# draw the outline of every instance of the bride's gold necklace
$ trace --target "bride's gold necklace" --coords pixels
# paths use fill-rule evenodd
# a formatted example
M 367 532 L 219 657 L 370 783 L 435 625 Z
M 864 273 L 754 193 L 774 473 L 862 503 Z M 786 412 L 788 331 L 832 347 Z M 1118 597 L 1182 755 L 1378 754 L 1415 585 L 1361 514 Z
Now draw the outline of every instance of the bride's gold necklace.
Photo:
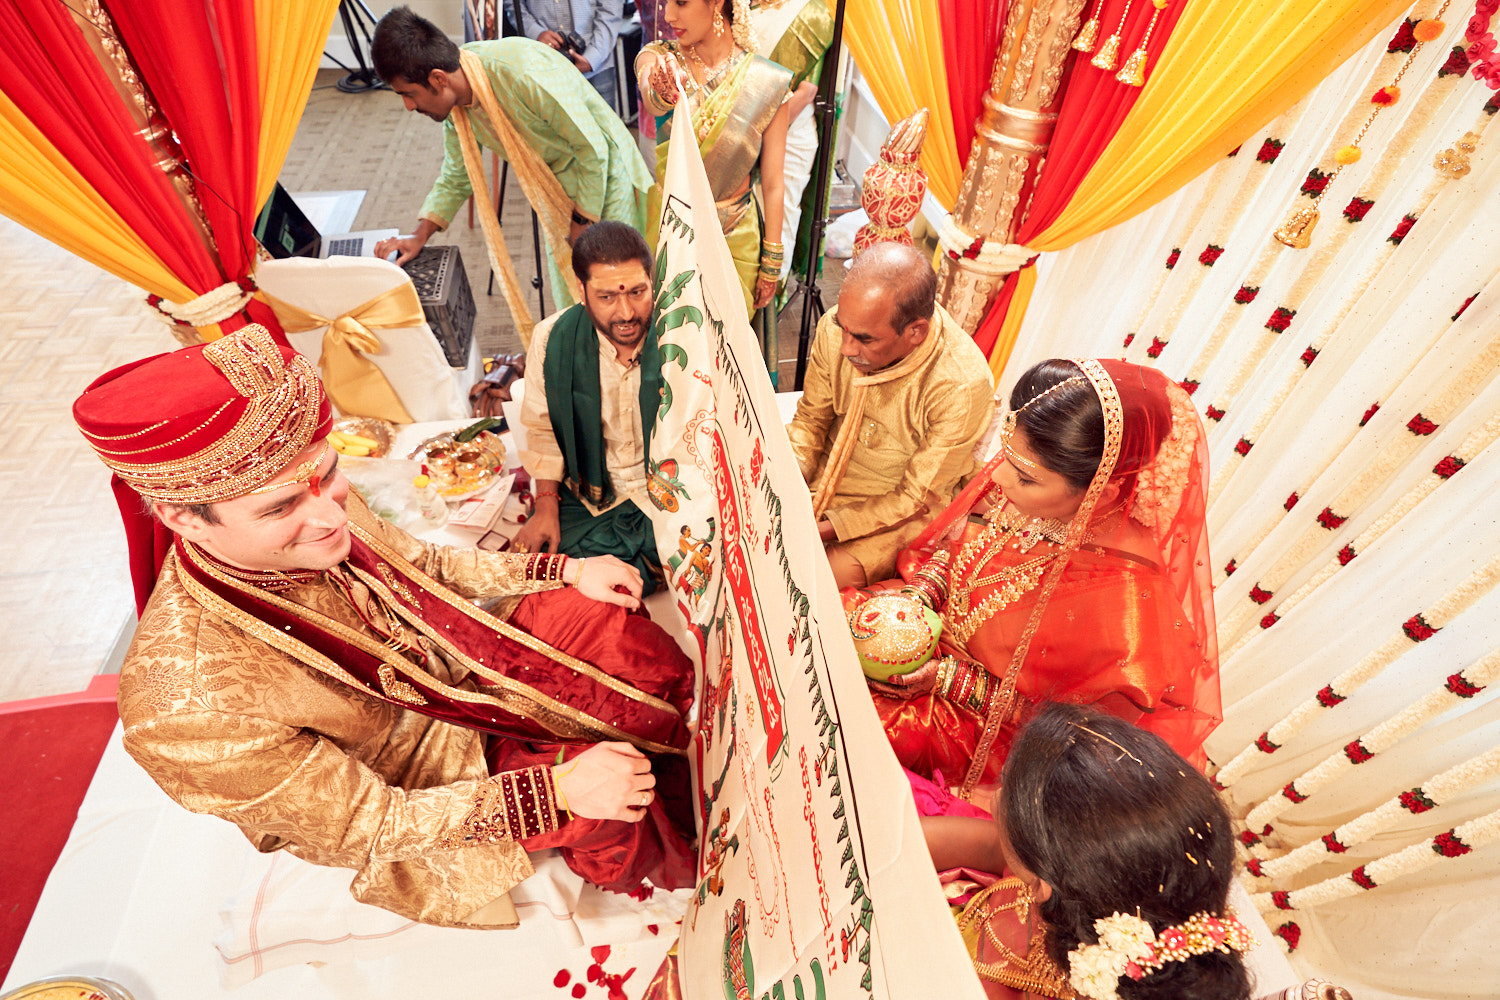
M 728 54 L 721 61 L 710 67 L 698 53 L 696 45 L 679 47 L 688 60 L 698 66 L 704 76 L 700 88 L 705 91 L 712 91 L 717 88 L 731 69 L 737 64 L 736 55 L 743 55 L 737 44 L 731 42 Z

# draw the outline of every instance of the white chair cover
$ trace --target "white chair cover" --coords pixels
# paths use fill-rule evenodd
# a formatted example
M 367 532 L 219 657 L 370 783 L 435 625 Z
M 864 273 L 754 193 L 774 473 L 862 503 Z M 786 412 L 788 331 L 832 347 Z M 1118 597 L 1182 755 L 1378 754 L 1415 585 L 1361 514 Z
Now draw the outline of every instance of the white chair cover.
M 323 317 L 336 318 L 409 279 L 402 269 L 384 259 L 340 256 L 327 259 L 293 258 L 261 262 L 254 274 L 257 282 L 270 296 Z M 474 379 L 469 369 L 451 369 L 429 326 L 424 322 L 418 326 L 373 329 L 382 346 L 379 352 L 370 356 L 415 421 L 461 419 L 470 415 L 466 391 Z M 327 326 L 287 336 L 293 348 L 317 362 Z

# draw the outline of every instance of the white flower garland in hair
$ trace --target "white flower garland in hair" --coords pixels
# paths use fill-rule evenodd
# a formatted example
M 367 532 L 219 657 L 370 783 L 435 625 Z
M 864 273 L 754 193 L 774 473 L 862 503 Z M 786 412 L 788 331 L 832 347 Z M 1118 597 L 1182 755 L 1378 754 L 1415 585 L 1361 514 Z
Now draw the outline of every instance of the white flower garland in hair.
M 1178 925 L 1166 927 L 1157 935 L 1147 921 L 1138 916 L 1116 912 L 1093 923 L 1099 943 L 1078 946 L 1068 954 L 1070 984 L 1080 995 L 1097 1000 L 1119 1000 L 1118 988 L 1121 975 L 1137 981 L 1171 963 L 1214 951 L 1226 953 L 1232 950 L 1246 953 L 1256 945 L 1255 939 L 1230 907 L 1223 917 L 1214 917 L 1205 912 L 1198 912 Z
M 1367 891 L 1422 870 L 1443 859 L 1458 858 L 1500 840 L 1500 810 L 1497 810 L 1342 874 L 1298 890 L 1254 893 L 1252 899 L 1260 913 L 1267 914 L 1277 910 L 1305 910 Z M 1300 928 L 1290 920 L 1273 931 L 1283 942 L 1284 950 L 1292 951 L 1300 935 Z
M 1255 887 L 1263 889 L 1271 882 L 1288 878 L 1349 849 L 1394 826 L 1406 816 L 1420 814 L 1445 803 L 1464 791 L 1500 775 L 1500 745 L 1483 754 L 1463 762 L 1431 778 L 1423 784 L 1392 797 L 1376 809 L 1359 816 L 1318 839 L 1310 841 L 1279 857 L 1250 859 L 1246 870 Z
M 938 230 L 939 243 L 946 255 L 953 259 L 967 259 L 973 261 L 980 269 L 999 274 L 1007 274 L 1020 269 L 1027 261 L 1038 255 L 1037 251 L 1018 244 L 1004 244 L 969 235 L 959 228 L 950 212 L 939 221 Z
M 1406 621 L 1400 631 L 1278 721 L 1216 773 L 1213 779 L 1218 788 L 1226 789 L 1255 768 L 1261 755 L 1273 754 L 1293 738 L 1315 718 L 1337 706 L 1411 648 L 1447 625 L 1500 582 L 1500 558 L 1496 556 L 1437 601 Z
M 744 52 L 751 55 L 755 54 L 758 47 L 758 40 L 750 20 L 750 0 L 733 0 L 732 6 L 733 18 L 731 27 L 733 40 Z
M 1262 838 L 1270 832 L 1272 823 L 1288 809 L 1326 787 L 1353 768 L 1388 750 L 1428 721 L 1474 697 L 1478 692 L 1500 678 L 1500 649 L 1449 677 L 1443 685 L 1430 690 L 1415 702 L 1333 753 L 1312 769 L 1299 776 L 1251 810 L 1244 820 L 1247 829 Z M 1270 850 L 1263 844 L 1257 844 L 1252 850 L 1263 857 Z

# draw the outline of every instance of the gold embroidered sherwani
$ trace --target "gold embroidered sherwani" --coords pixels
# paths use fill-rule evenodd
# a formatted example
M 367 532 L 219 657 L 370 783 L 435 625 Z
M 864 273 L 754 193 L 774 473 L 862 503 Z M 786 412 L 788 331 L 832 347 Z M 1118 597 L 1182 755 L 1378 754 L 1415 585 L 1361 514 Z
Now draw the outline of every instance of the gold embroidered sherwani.
M 937 306 L 929 336 L 941 338 L 927 360 L 902 378 L 868 387 L 857 441 L 826 516 L 833 525 L 839 544 L 862 565 L 871 583 L 892 576 L 896 555 L 954 495 L 960 481 L 977 467 L 973 452 L 993 413 L 993 380 L 984 354 L 941 306 Z M 832 445 L 850 409 L 857 370 L 842 357 L 836 306 L 819 323 L 801 400 L 787 431 L 804 478 L 812 486 L 819 482 Z
M 432 924 L 513 927 L 517 916 L 505 893 L 533 871 L 525 850 L 514 840 L 444 846 L 445 837 L 463 842 L 461 828 L 479 798 L 500 788 L 485 764 L 485 734 L 396 707 L 329 678 L 209 610 L 188 593 L 176 553 L 168 557 L 121 671 L 120 706 L 126 749 L 170 796 L 191 811 L 219 816 L 237 824 L 259 851 L 282 849 L 313 863 L 357 870 L 350 891 L 360 900 Z M 555 588 L 561 584 L 525 580 L 525 556 L 431 547 L 384 523 L 351 494 L 349 518 L 464 598 L 487 598 Z M 330 574 L 279 593 L 378 640 Z M 353 597 L 378 624 L 384 615 L 350 572 Z M 462 672 L 433 655 L 429 671 L 449 683 L 462 682 Z

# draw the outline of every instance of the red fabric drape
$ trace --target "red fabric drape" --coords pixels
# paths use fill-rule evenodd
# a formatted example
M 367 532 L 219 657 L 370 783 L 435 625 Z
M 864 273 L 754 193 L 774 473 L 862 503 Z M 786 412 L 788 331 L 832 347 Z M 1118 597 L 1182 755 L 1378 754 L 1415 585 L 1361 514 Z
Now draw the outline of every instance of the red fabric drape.
M 139 128 L 67 7 L 55 0 L 5 0 L 0 6 L 0 88 L 182 281 L 201 293 L 225 281 L 213 255 L 185 209 L 172 183 L 156 164 L 150 147 L 137 135 Z
M 254 4 L 249 0 L 213 0 L 187 5 L 178 0 L 117 0 L 109 5 L 118 31 L 165 118 L 170 121 L 195 180 L 196 191 L 211 232 L 224 275 L 235 280 L 247 276 L 254 259 L 252 230 L 258 207 L 255 203 L 257 159 L 260 118 Z M 172 45 L 161 44 L 162 27 L 171 25 Z
M 1114 79 L 1119 67 L 1138 48 L 1155 11 L 1151 3 L 1133 3 L 1122 37 L 1117 69 L 1103 72 L 1090 63 L 1093 54 L 1076 54 L 1053 137 L 1026 216 L 1015 241 L 1023 245 L 1051 224 L 1061 213 L 1106 146 L 1114 139 L 1125 117 L 1141 94 L 1141 88 L 1124 85 Z M 1166 45 L 1185 5 L 1181 0 L 1161 10 L 1147 46 L 1149 55 L 1145 70 L 1147 78 Z M 1118 24 L 1128 0 L 1105 0 L 1100 15 L 1098 48 Z
M 947 74 L 947 84 L 952 110 L 958 160 L 961 164 L 967 161 L 978 118 L 982 112 L 982 99 L 987 87 L 1000 42 L 1007 3 L 978 3 L 973 0 L 938 0 Z

